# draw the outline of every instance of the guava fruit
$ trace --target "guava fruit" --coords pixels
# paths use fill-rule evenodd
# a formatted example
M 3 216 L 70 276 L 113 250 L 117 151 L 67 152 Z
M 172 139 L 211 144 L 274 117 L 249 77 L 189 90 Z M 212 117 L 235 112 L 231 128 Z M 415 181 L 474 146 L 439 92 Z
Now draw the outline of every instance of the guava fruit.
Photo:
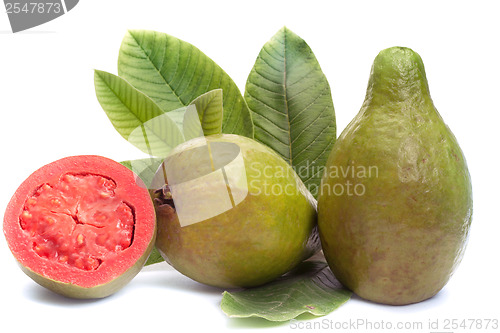
M 430 298 L 443 288 L 461 261 L 467 242 L 472 216 L 472 188 L 466 161 L 456 139 L 436 109 L 430 95 L 423 62 L 418 54 L 408 48 L 396 47 L 382 50 L 375 59 L 372 67 L 365 100 L 359 112 L 342 133 L 329 155 L 321 185 L 318 201 L 318 225 L 324 253 L 333 272 L 342 283 L 363 298 L 376 302 L 397 305 L 415 303 Z
M 3 228 L 9 248 L 25 273 L 39 284 L 57 293 L 74 298 L 102 298 L 115 292 L 131 280 L 140 270 L 147 259 L 154 245 L 156 229 L 154 208 L 148 191 L 132 171 L 116 162 L 104 157 L 90 155 L 67 157 L 45 165 L 33 173 L 22 183 L 13 196 L 6 209 Z
M 223 134 L 192 139 L 176 147 L 160 167 L 154 182 L 158 189 L 155 194 L 155 206 L 157 213 L 158 233 L 156 247 L 167 262 L 181 273 L 201 283 L 224 288 L 257 286 L 273 280 L 293 268 L 320 248 L 317 226 L 317 217 L 314 199 L 291 167 L 271 149 L 251 139 L 236 135 Z

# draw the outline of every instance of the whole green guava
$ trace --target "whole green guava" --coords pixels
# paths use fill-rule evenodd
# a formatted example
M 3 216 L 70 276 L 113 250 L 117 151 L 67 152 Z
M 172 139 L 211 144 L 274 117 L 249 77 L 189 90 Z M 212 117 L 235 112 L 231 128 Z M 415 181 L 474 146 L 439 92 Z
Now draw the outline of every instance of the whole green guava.
M 423 63 L 419 55 L 409 48 L 395 47 L 381 51 L 374 61 L 364 102 L 360 111 L 343 132 L 334 146 L 327 162 L 318 202 L 318 224 L 324 253 L 333 272 L 342 283 L 363 298 L 376 302 L 390 304 L 410 304 L 430 298 L 443 288 L 457 267 L 464 253 L 472 217 L 472 189 L 466 161 L 456 139 L 435 108 L 431 99 Z
M 251 139 L 236 135 L 224 134 L 193 139 L 175 148 L 160 167 L 154 181 L 157 188 L 154 201 L 157 214 L 158 233 L 156 245 L 164 259 L 181 273 L 201 283 L 224 288 L 257 286 L 271 281 L 289 271 L 320 248 L 317 226 L 316 203 L 290 165 L 271 149 Z

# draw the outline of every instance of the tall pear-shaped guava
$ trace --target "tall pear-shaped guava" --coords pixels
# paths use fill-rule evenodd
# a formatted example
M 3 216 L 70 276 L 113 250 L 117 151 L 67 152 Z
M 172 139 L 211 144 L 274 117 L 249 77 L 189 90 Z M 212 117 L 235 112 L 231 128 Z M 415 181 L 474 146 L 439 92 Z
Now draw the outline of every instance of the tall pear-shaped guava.
M 318 222 L 323 249 L 331 269 L 341 282 L 360 296 L 371 301 L 389 304 L 410 304 L 430 298 L 443 288 L 461 261 L 468 237 L 472 214 L 472 192 L 470 178 L 465 159 L 456 139 L 439 114 L 432 101 L 423 64 L 419 55 L 409 48 L 393 47 L 380 52 L 373 63 L 365 100 L 360 111 L 343 132 L 334 146 L 327 162 L 318 203 Z

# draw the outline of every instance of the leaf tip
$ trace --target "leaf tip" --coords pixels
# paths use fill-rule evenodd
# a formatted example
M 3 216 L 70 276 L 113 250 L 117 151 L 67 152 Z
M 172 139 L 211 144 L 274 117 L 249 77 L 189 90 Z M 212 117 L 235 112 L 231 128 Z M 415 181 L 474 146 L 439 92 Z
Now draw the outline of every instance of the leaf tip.
M 148 31 L 147 30 L 137 29 L 127 29 L 123 39 L 121 48 L 122 48 L 124 44 L 130 43 L 132 41 L 138 45 L 139 45 L 139 40 L 141 39 L 140 35 L 143 34 L 144 34 Z
M 283 32 L 285 34 L 294 34 L 292 30 L 290 29 L 285 25 L 280 29 L 280 32 Z
M 133 35 L 140 31 L 141 30 L 135 29 L 127 29 L 125 36 L 126 35 L 135 36 Z

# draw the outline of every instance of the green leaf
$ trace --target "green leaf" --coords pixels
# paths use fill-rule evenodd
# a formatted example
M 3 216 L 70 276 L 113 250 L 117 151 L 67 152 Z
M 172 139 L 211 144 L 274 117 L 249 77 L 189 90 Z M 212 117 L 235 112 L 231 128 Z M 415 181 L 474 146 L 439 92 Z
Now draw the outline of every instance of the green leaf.
M 103 71 L 95 70 L 94 80 L 96 93 L 99 102 L 115 128 L 121 136 L 146 153 L 153 156 L 165 157 L 172 148 L 185 141 L 181 131 L 172 119 L 167 115 L 147 96 L 133 87 L 125 80 L 112 74 Z
M 145 266 L 147 266 L 165 261 L 156 247 L 154 247 L 148 259 L 145 264 Z
M 336 279 L 324 261 L 305 261 L 294 270 L 280 279 L 264 286 L 235 292 L 224 292 L 220 308 L 230 317 L 242 318 L 251 317 L 260 317 L 272 321 L 288 321 L 304 313 L 320 316 L 325 315 L 335 310 L 350 299 L 352 292 L 344 288 Z
M 174 114 L 173 118 L 181 127 L 186 141 L 197 137 L 218 134 L 222 134 L 223 106 L 223 98 L 222 89 L 215 89 L 200 96 L 195 99 L 186 107 L 176 110 L 168 112 L 168 116 Z M 178 110 L 183 111 L 178 114 Z
M 245 98 L 252 113 L 255 129 L 255 139 L 269 146 L 279 153 L 296 171 L 307 187 L 316 198 L 325 163 L 336 138 L 336 124 L 334 108 L 329 85 L 312 51 L 305 41 L 285 27 L 276 33 L 269 42 L 264 45 L 247 80 Z
M 200 96 L 195 99 L 186 107 L 174 110 L 168 112 L 168 116 L 177 124 L 182 131 L 186 141 L 197 137 L 218 134 L 222 134 L 223 108 L 223 98 L 222 89 L 215 89 Z
M 213 61 L 193 45 L 169 35 L 160 32 L 141 30 L 129 30 L 125 36 L 120 48 L 118 63 L 118 72 L 120 76 L 126 79 L 135 87 L 153 99 L 161 109 L 166 112 L 187 106 L 197 97 L 214 89 L 223 89 L 223 132 L 243 135 L 249 137 L 253 137 L 253 128 L 250 111 L 239 89 L 232 79 Z
M 164 159 L 162 158 L 146 158 L 144 159 L 130 160 L 119 162 L 131 170 L 143 181 L 145 185 L 149 188 L 160 165 Z
M 197 97 L 189 104 L 195 106 L 200 120 L 202 129 L 205 136 L 217 134 L 221 134 L 223 125 L 223 93 L 222 89 L 215 89 Z
M 182 131 L 183 127 L 184 116 L 186 111 L 186 107 L 184 107 L 174 110 L 168 112 L 168 116 L 176 123 L 181 131 Z

